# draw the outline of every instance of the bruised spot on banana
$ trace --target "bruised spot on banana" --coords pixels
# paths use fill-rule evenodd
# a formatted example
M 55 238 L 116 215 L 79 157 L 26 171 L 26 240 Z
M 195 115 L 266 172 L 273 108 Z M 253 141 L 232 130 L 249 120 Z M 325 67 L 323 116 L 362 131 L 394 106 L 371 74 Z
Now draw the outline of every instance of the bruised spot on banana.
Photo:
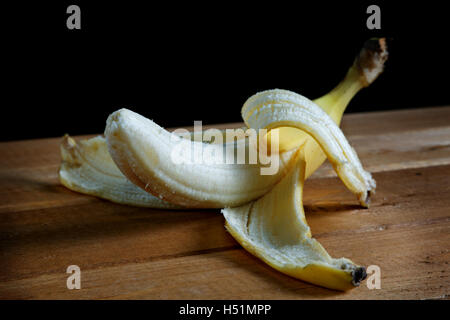
M 259 93 L 247 100 L 242 110 L 242 115 L 247 126 L 251 128 L 278 129 L 280 141 L 279 158 L 280 168 L 275 175 L 260 175 L 260 164 L 252 165 L 248 164 L 230 165 L 219 163 L 211 165 L 186 164 L 174 166 L 170 164 L 169 154 L 173 144 L 170 133 L 149 120 L 131 111 L 123 109 L 112 114 L 108 119 L 105 133 L 106 139 L 99 137 L 77 143 L 65 136 L 61 149 L 63 159 L 60 172 L 60 181 L 70 189 L 104 198 L 118 203 L 170 209 L 185 208 L 223 208 L 227 229 L 246 249 L 280 271 L 303 280 L 330 288 L 345 290 L 358 284 L 365 276 L 365 270 L 347 259 L 332 259 L 318 242 L 312 238 L 304 216 L 301 200 L 303 181 L 315 171 L 327 157 L 346 186 L 357 195 L 362 206 L 368 206 L 370 195 L 375 190 L 375 181 L 363 168 L 357 156 L 337 126 L 348 103 L 360 89 L 369 85 L 382 72 L 387 56 L 385 39 L 371 39 L 366 43 L 342 82 L 329 93 L 313 102 L 302 96 L 286 90 L 270 90 Z M 269 145 L 273 142 L 272 131 L 263 137 Z M 213 145 L 220 151 L 225 145 Z

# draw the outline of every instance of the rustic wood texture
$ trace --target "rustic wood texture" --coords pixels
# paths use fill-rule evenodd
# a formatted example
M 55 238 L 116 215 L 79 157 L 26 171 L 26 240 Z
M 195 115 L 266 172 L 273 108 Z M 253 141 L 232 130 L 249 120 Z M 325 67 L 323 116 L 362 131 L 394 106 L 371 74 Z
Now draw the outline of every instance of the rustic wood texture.
M 324 164 L 306 184 L 304 197 L 306 215 L 314 235 L 334 257 L 344 256 L 364 265 L 378 265 L 381 269 L 381 290 L 370 290 L 364 285 L 348 292 L 338 292 L 318 287 L 286 276 L 272 269 L 242 249 L 224 229 L 224 220 L 218 210 L 172 211 L 155 210 L 122 206 L 70 191 L 59 184 L 57 174 L 60 159 L 58 138 L 0 143 L 0 299 L 271 299 L 448 299 L 450 291 L 449 271 L 450 217 L 450 107 L 345 115 L 342 127 L 367 168 L 374 173 L 378 188 L 370 209 L 360 209 L 356 200 L 336 177 L 329 164 Z M 79 265 L 82 273 L 80 290 L 68 290 L 66 286 L 66 268 L 70 265 Z

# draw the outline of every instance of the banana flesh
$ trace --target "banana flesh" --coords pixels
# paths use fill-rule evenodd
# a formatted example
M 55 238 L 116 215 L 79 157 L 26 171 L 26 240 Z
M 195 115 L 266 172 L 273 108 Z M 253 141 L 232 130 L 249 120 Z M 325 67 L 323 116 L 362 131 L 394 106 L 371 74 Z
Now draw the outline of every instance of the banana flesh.
M 292 165 L 292 156 L 296 150 L 285 152 L 279 156 L 279 169 L 275 175 L 260 175 L 261 164 L 227 164 L 223 154 L 228 144 L 210 144 L 184 139 L 186 146 L 185 150 L 202 150 L 202 157 L 207 158 L 206 163 L 197 163 L 183 153 L 179 154 L 184 162 L 174 165 L 172 157 L 175 150 L 183 138 L 178 139 L 152 121 L 138 114 L 126 109 L 122 109 L 115 112 L 108 118 L 105 134 L 109 152 L 114 161 L 125 176 L 131 181 L 150 193 L 161 196 L 165 200 L 183 206 L 193 208 L 220 208 L 240 205 L 259 197 L 270 190 L 272 186 L 284 176 L 287 168 Z M 232 144 L 233 151 L 238 153 L 240 148 L 248 149 L 248 144 L 245 140 L 242 144 Z
M 100 136 L 85 140 L 78 143 L 67 135 L 63 139 L 60 147 L 62 160 L 59 175 L 61 183 L 69 189 L 98 197 L 122 204 L 145 207 L 168 209 L 175 209 L 180 208 L 179 206 L 166 202 L 148 193 L 131 183 L 119 170 L 108 153 L 106 143 L 104 138 Z
M 277 270 L 290 276 L 318 285 L 332 289 L 341 290 L 346 290 L 357 286 L 366 276 L 365 268 L 357 265 L 350 260 L 345 258 L 335 259 L 330 256 L 318 241 L 311 237 L 310 229 L 306 221 L 302 204 L 302 196 L 305 168 L 303 150 L 299 150 L 299 159 L 293 169 L 268 193 L 259 199 L 239 207 L 222 209 L 222 212 L 226 220 L 226 228 L 237 241 L 247 250 Z

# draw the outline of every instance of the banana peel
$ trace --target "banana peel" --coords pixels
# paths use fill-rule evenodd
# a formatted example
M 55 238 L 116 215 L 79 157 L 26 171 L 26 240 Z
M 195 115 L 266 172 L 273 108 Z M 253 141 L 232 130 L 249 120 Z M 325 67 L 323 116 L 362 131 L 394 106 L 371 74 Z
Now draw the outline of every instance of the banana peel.
M 311 237 L 311 231 L 306 221 L 302 203 L 303 186 L 305 178 L 305 170 L 306 164 L 304 156 L 304 151 L 301 147 L 296 154 L 297 160 L 295 165 L 285 177 L 268 193 L 259 199 L 239 207 L 222 209 L 222 212 L 226 220 L 226 228 L 230 233 L 245 249 L 265 262 L 278 271 L 298 279 L 331 289 L 342 290 L 347 290 L 359 285 L 366 276 L 365 268 L 355 264 L 351 260 L 344 258 L 335 259 L 330 256 L 319 242 Z
M 108 153 L 105 138 L 100 136 L 77 142 L 66 134 L 60 146 L 61 156 L 62 160 L 59 172 L 59 178 L 61 183 L 68 188 L 75 191 L 109 200 L 121 204 L 143 207 L 166 209 L 180 209 L 181 207 L 164 201 L 146 192 L 129 181 L 120 171 Z

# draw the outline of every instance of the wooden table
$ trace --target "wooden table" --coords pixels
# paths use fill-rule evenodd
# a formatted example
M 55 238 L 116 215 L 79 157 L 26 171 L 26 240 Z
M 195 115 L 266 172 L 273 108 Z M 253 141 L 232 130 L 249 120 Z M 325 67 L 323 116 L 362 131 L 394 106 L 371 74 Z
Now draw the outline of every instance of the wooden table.
M 450 266 L 450 107 L 345 115 L 342 127 L 367 169 L 373 172 L 378 186 L 371 208 L 366 210 L 360 208 L 355 199 L 334 174 L 329 164 L 324 164 L 306 184 L 305 193 L 306 214 L 314 235 L 334 257 L 344 256 L 364 265 L 378 265 L 381 269 L 381 290 L 369 290 L 365 285 L 345 293 L 324 289 L 286 276 L 274 270 L 243 250 L 224 228 L 224 219 L 217 210 L 171 212 L 122 206 L 70 191 L 59 184 L 57 176 L 60 138 L 43 139 L 0 143 L 0 298 L 41 299 L 316 299 L 448 299 L 450 291 Z M 81 269 L 81 290 L 67 290 L 68 265 L 78 265 Z

